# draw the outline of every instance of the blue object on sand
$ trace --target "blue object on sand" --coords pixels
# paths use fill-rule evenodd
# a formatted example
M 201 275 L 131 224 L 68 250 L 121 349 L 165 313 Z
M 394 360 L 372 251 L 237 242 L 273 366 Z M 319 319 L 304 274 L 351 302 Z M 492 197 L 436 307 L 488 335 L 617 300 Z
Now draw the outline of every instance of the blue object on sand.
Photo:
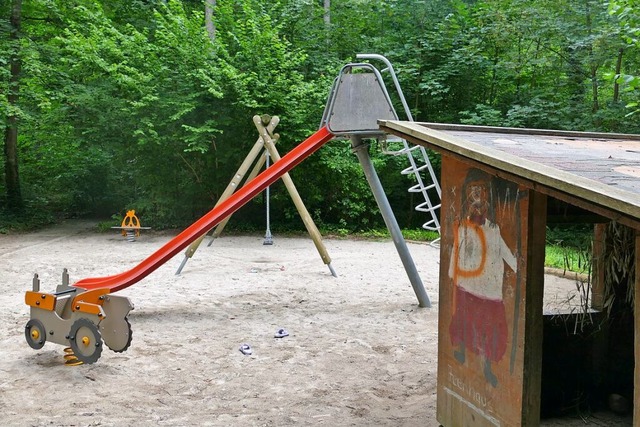
M 288 336 L 289 336 L 289 334 L 287 330 L 283 328 L 281 328 L 277 330 L 274 336 L 276 338 L 282 338 Z
M 245 343 L 240 346 L 239 351 L 245 355 L 251 355 L 252 353 L 252 349 L 250 345 Z

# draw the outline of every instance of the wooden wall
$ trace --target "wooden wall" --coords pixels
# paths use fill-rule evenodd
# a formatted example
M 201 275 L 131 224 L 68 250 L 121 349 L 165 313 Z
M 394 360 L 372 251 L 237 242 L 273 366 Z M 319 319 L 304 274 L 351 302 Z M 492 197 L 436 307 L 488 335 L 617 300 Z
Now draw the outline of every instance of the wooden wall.
M 442 162 L 442 228 L 439 303 L 438 404 L 437 411 L 438 420 L 444 427 L 538 425 L 540 410 L 540 378 L 542 343 L 542 316 L 543 270 L 546 216 L 546 197 L 531 190 L 443 155 Z

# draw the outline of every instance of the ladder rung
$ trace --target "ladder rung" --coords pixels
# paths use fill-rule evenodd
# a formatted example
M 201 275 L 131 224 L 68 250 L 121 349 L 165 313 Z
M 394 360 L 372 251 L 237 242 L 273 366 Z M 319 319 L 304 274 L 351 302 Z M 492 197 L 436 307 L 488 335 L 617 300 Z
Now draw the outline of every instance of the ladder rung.
M 416 146 L 410 147 L 406 147 L 398 150 L 392 151 L 394 150 L 383 150 L 382 152 L 385 154 L 397 156 L 402 155 L 411 155 L 410 153 L 417 149 L 421 147 L 422 146 Z
M 421 146 L 419 145 L 414 145 L 410 147 L 407 145 L 403 151 L 407 153 L 412 152 L 421 148 Z
M 401 174 L 404 175 L 417 174 L 423 170 L 428 169 L 430 165 L 427 164 L 423 164 L 422 166 L 416 167 L 411 166 L 401 171 Z
M 440 205 L 435 205 L 437 206 L 434 206 L 427 208 L 420 206 L 416 207 L 415 210 L 420 212 L 431 213 L 432 213 L 440 209 Z
M 439 248 L 440 246 L 440 238 L 438 238 L 429 243 L 431 247 Z
M 415 207 L 415 210 L 423 212 L 429 212 L 434 211 L 440 208 L 442 204 L 433 205 L 432 206 L 430 202 L 423 202 Z M 428 205 L 428 208 L 423 207 Z
M 382 153 L 386 155 L 398 156 L 399 155 L 404 154 L 404 150 L 402 149 L 397 151 L 386 150 L 382 150 Z
M 407 154 L 414 151 L 415 150 L 420 148 L 422 146 L 416 145 L 410 147 L 405 142 L 404 147 L 404 148 L 394 151 L 394 153 L 401 154 Z
M 435 183 L 432 184 L 427 186 L 425 186 L 422 184 L 417 184 L 409 188 L 408 191 L 412 193 L 426 191 L 436 187 Z
M 438 231 L 439 233 L 440 227 L 435 220 L 433 220 L 423 224 L 422 228 L 433 231 Z M 431 224 L 436 224 L 435 226 Z

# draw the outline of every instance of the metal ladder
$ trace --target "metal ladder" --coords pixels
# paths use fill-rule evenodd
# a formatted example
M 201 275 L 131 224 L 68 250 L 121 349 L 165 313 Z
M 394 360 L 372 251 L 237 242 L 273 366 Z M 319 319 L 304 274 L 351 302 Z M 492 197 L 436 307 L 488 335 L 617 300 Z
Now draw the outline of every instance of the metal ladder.
M 422 225 L 423 228 L 440 234 L 440 222 L 438 218 L 438 211 L 441 207 L 441 189 L 425 148 L 419 145 L 410 146 L 405 139 L 388 139 L 383 148 L 383 153 L 397 156 L 406 155 L 409 165 L 408 167 L 401 171 L 401 174 L 415 178 L 416 184 L 407 189 L 409 193 L 420 193 L 425 200 L 415 207 L 415 211 L 427 213 L 430 219 Z M 386 66 L 381 72 L 389 72 L 403 107 L 407 119 L 412 122 L 414 121 L 392 65 L 386 57 L 378 54 L 357 54 L 357 59 L 376 60 L 382 61 Z M 389 142 L 398 142 L 402 144 L 402 148 L 395 150 L 390 150 L 388 146 Z M 433 202 L 429 193 L 430 190 L 435 190 L 437 197 L 436 203 Z M 439 243 L 440 237 L 430 243 L 435 246 Z

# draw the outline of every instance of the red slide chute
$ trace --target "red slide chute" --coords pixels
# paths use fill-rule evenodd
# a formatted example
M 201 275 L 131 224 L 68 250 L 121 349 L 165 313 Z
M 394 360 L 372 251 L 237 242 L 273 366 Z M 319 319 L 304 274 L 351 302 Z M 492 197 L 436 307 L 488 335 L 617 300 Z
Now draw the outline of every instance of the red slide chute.
M 108 289 L 113 292 L 126 288 L 136 283 L 154 271 L 186 247 L 192 242 L 237 210 L 278 179 L 320 148 L 334 136 L 326 127 L 322 128 L 308 138 L 244 186 L 175 237 L 158 250 L 131 269 L 120 274 L 103 277 L 82 279 L 71 286 L 87 290 L 100 289 Z

